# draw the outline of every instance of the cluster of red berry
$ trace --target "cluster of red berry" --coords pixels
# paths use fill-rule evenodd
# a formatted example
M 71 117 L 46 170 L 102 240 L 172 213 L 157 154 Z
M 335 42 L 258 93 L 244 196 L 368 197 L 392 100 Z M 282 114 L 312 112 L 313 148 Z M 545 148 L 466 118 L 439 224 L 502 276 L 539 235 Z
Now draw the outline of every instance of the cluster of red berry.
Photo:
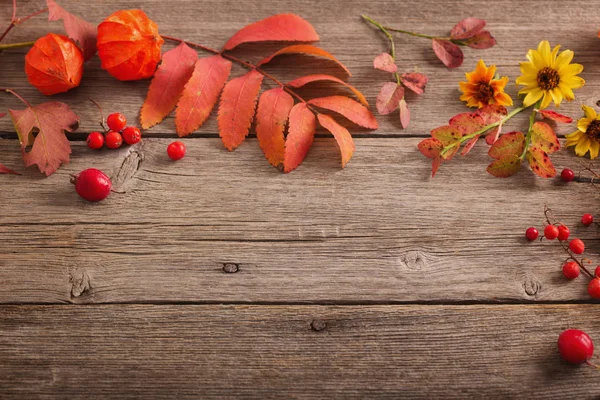
M 92 132 L 88 135 L 87 142 L 88 147 L 92 149 L 101 149 L 106 143 L 106 147 L 110 149 L 115 149 L 120 148 L 123 143 L 123 141 L 129 145 L 133 145 L 141 141 L 141 132 L 139 128 L 132 126 L 126 126 L 126 117 L 120 113 L 111 113 L 106 120 L 109 130 L 105 135 L 99 132 Z

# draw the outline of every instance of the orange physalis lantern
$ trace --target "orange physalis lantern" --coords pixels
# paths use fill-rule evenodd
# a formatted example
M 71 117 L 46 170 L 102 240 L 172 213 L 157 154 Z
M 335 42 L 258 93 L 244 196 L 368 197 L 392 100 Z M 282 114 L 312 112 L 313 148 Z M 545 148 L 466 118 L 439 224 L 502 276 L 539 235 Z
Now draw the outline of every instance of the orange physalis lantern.
M 152 77 L 161 58 L 161 47 L 164 41 L 158 33 L 157 24 L 147 17 L 142 10 L 121 10 L 114 13 L 102 22 L 98 27 L 97 48 L 102 64 L 102 68 L 106 69 L 111 75 L 120 80 L 137 80 Z
M 70 40 L 65 36 L 49 33 L 36 41 L 25 57 L 25 71 L 30 83 L 45 95 L 52 95 L 58 93 L 65 92 L 79 85 L 83 74 L 83 55 L 81 50 Z

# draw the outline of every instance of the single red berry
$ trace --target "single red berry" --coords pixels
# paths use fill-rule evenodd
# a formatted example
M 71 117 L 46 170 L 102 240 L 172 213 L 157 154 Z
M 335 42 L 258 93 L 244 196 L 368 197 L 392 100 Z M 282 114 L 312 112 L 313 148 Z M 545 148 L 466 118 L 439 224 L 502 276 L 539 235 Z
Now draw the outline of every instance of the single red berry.
M 566 361 L 573 364 L 580 364 L 588 361 L 592 358 L 594 350 L 593 342 L 589 335 L 580 330 L 572 329 L 568 329 L 561 333 L 558 339 L 558 347 L 561 357 Z
M 86 142 L 87 142 L 87 146 L 91 149 L 100 149 L 103 147 L 104 143 L 105 140 L 103 135 L 99 132 L 91 132 L 88 136 Z
M 573 170 L 566 168 L 562 170 L 561 175 L 561 179 L 565 182 L 570 182 L 574 180 L 575 176 L 575 174 Z
M 533 241 L 537 239 L 539 235 L 539 231 L 534 227 L 530 227 L 526 230 L 526 234 L 525 235 L 527 240 L 529 241 Z
M 553 240 L 557 238 L 559 234 L 559 228 L 554 225 L 547 225 L 544 230 L 544 236 L 549 240 Z
M 594 220 L 593 215 L 587 213 L 582 216 L 581 221 L 583 225 L 588 226 L 592 224 Z
M 81 172 L 70 181 L 75 184 L 76 192 L 83 198 L 91 202 L 97 202 L 106 198 L 110 193 L 112 185 L 110 178 L 100 170 L 90 168 Z
M 119 113 L 111 113 L 107 118 L 107 124 L 109 128 L 109 129 L 114 131 L 119 132 L 125 128 L 126 124 L 126 118 L 123 114 Z
M 600 266 L 599 264 L 596 268 L 594 273 L 596 277 L 600 277 Z
M 563 241 L 568 239 L 570 235 L 570 231 L 568 227 L 564 225 L 559 225 L 558 228 L 559 229 L 558 240 L 559 240 Z
M 600 278 L 594 278 L 589 282 L 588 287 L 588 293 L 592 298 L 596 299 L 600 299 Z
M 167 149 L 167 153 L 169 157 L 173 160 L 179 160 L 185 156 L 186 152 L 186 147 L 184 143 L 177 141 L 170 143 Z
M 105 138 L 106 146 L 111 149 L 116 149 L 120 147 L 121 147 L 123 140 L 122 135 L 118 132 L 113 131 L 109 131 L 106 135 Z
M 563 274 L 566 278 L 571 280 L 577 278 L 580 274 L 580 268 L 579 266 L 576 262 L 572 261 L 568 262 L 563 265 L 562 270 Z
M 128 126 L 123 130 L 122 135 L 123 139 L 127 144 L 132 145 L 137 143 L 140 142 L 141 138 L 141 133 L 140 129 L 136 127 Z
M 569 243 L 569 248 L 573 253 L 577 254 L 581 254 L 583 253 L 585 249 L 585 245 L 583 241 L 581 239 L 575 238 L 576 239 L 572 239 Z

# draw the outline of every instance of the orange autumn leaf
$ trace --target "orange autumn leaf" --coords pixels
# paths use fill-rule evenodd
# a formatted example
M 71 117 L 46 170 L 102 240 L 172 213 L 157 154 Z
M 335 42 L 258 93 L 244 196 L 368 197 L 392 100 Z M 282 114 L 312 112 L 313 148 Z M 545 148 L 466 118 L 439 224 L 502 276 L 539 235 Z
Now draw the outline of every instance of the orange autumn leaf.
M 275 57 L 286 54 L 302 54 L 316 56 L 325 58 L 335 62 L 339 66 L 343 69 L 348 76 L 351 76 L 351 72 L 338 60 L 330 53 L 325 50 L 309 44 L 300 44 L 298 45 L 292 45 L 279 50 L 273 54 L 267 57 L 260 61 L 257 65 L 259 66 L 265 64 L 269 62 Z
M 254 117 L 258 95 L 263 79 L 263 75 L 255 70 L 253 70 L 240 77 L 233 79 L 226 84 L 221 95 L 221 100 L 218 112 L 218 116 L 219 134 L 225 147 L 230 151 L 238 147 L 245 139 L 248 133 Z
M 197 52 L 190 48 L 184 43 L 182 43 L 175 48 L 165 53 L 150 85 L 146 99 L 141 109 L 140 116 L 140 123 L 145 130 L 161 122 L 175 107 L 181 95 L 185 85 L 192 75 L 197 57 Z
M 95 25 L 71 14 L 61 7 L 53 0 L 46 0 L 49 13 L 48 21 L 52 21 L 63 20 L 63 25 L 68 37 L 77 42 L 83 51 L 84 58 L 85 62 L 95 55 L 96 51 L 96 43 L 97 29 Z
M 228 77 L 231 69 L 231 62 L 218 55 L 200 59 L 196 62 L 193 73 L 191 77 L 185 86 L 177 106 L 175 121 L 177 134 L 181 137 L 189 135 L 201 126 L 209 116 Z
M 281 168 L 284 162 L 284 151 L 285 143 L 284 132 L 290 111 L 294 104 L 294 100 L 282 87 L 265 91 L 260 98 L 256 117 L 257 121 L 256 131 L 259 144 L 268 161 L 274 166 Z
M 316 128 L 316 119 L 314 114 L 308 107 L 306 103 L 298 103 L 291 110 L 289 116 L 289 125 L 288 134 L 285 142 L 284 159 L 284 172 L 288 173 L 294 170 L 302 163 L 309 151 L 312 145 Z
M 21 174 L 15 171 L 8 168 L 2 164 L 0 162 L 0 174 L 6 174 L 21 175 Z
M 330 116 L 323 114 L 318 114 L 318 119 L 321 126 L 329 131 L 335 138 L 341 153 L 341 164 L 343 169 L 345 167 L 351 158 L 355 150 L 355 145 L 351 135 L 347 129 L 341 125 Z
M 527 154 L 527 159 L 533 172 L 543 178 L 550 178 L 555 176 L 556 172 L 555 168 L 548 155 L 544 150 L 537 146 L 533 146 L 528 149 Z
M 316 98 L 308 101 L 309 104 L 336 112 L 342 115 L 351 121 L 366 128 L 377 129 L 378 125 L 376 118 L 371 112 L 371 111 L 356 101 L 344 96 L 330 96 L 328 97 Z
M 330 81 L 342 84 L 351 90 L 362 104 L 366 107 L 370 107 L 364 95 L 357 89 L 353 86 L 347 83 L 340 79 L 330 75 L 324 74 L 313 74 L 311 75 L 304 76 L 296 79 L 287 83 L 287 86 L 295 88 L 299 88 L 307 84 L 317 81 Z
M 248 25 L 240 30 L 232 37 L 227 42 L 222 50 L 230 50 L 243 43 L 267 41 L 291 41 L 310 42 L 319 40 L 319 36 L 309 22 L 294 14 L 278 14 Z

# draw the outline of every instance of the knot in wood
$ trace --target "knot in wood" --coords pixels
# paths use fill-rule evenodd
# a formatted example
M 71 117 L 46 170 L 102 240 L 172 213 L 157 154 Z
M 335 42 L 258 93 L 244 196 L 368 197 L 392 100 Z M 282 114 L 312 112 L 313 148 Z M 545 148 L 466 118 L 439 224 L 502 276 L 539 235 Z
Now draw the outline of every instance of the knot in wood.
M 426 257 L 426 256 L 423 252 L 416 250 L 412 250 L 400 255 L 398 260 L 400 267 L 410 270 L 421 270 L 427 267 L 428 263 Z
M 135 175 L 138 171 L 144 158 L 141 152 L 132 148 L 130 148 L 129 152 L 122 162 L 121 166 L 117 172 L 116 176 L 112 179 L 113 187 L 113 191 L 121 193 L 125 193 L 129 182 Z
M 541 282 L 534 276 L 529 274 L 525 276 L 525 279 L 522 286 L 525 292 L 528 296 L 535 296 L 540 292 L 542 287 Z
M 322 331 L 326 329 L 327 325 L 325 321 L 320 319 L 313 319 L 313 321 L 311 323 L 311 329 L 318 332 L 318 331 Z
M 91 282 L 89 274 L 84 270 L 76 269 L 70 273 L 69 282 L 71 286 L 71 297 L 79 297 L 91 288 Z
M 226 273 L 235 273 L 239 271 L 239 264 L 233 263 L 224 263 L 223 266 L 222 270 Z

